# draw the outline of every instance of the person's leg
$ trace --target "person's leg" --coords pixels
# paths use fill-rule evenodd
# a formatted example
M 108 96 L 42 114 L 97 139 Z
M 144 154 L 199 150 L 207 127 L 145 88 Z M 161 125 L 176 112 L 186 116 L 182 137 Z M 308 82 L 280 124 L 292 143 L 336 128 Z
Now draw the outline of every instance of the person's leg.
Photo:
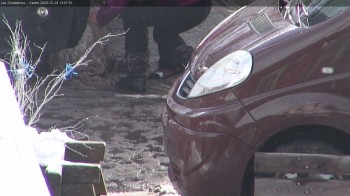
M 160 69 L 177 69 L 185 66 L 187 65 L 183 65 L 190 57 L 192 53 L 193 49 L 191 46 L 187 46 L 187 45 L 180 35 L 155 29 L 154 31 L 155 39 L 158 44 L 158 48 L 159 58 L 158 65 Z M 173 57 L 176 59 L 171 59 L 171 57 Z M 174 66 L 175 63 L 178 66 Z M 176 62 L 173 61 L 175 60 Z M 176 63 L 181 63 L 179 64 Z
M 157 13 L 162 14 L 161 20 L 157 20 L 154 25 L 154 31 L 153 33 L 154 39 L 158 44 L 158 49 L 160 58 L 159 61 L 159 68 L 162 69 L 162 68 L 182 71 L 187 64 L 188 61 L 191 56 L 193 49 L 192 47 L 186 45 L 185 41 L 181 38 L 179 34 L 183 32 L 187 31 L 198 25 L 206 19 L 211 9 L 211 0 L 203 0 L 198 3 L 194 5 L 185 7 L 169 7 L 163 8 Z
M 149 63 L 148 38 L 148 28 L 140 20 L 142 17 L 143 12 L 141 7 L 129 6 L 125 11 L 122 16 L 124 29 L 126 31 L 125 38 L 125 53 L 122 64 L 118 70 L 120 74 L 120 78 L 117 82 L 117 87 L 119 88 L 142 92 L 146 90 L 146 73 Z
M 128 53 L 143 52 L 147 52 L 148 50 L 148 27 L 147 23 L 143 20 L 147 15 L 148 14 L 146 8 L 144 8 L 140 6 L 131 5 L 126 8 L 122 15 L 123 25 L 124 30 L 128 32 L 125 35 L 125 52 Z
M 135 26 L 128 26 L 128 23 L 124 23 L 124 29 L 127 31 L 125 35 L 125 53 L 123 61 L 124 66 L 122 68 L 121 66 L 121 71 L 125 73 L 145 73 L 147 70 L 149 54 L 148 47 L 148 31 L 147 27 Z

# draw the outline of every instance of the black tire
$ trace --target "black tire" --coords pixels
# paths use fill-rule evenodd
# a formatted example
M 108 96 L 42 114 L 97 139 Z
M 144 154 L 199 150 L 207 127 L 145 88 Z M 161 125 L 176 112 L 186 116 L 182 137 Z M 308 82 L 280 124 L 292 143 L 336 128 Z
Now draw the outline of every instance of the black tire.
M 304 153 L 311 154 L 315 153 L 320 154 L 342 154 L 340 153 L 342 152 L 332 145 L 322 141 L 316 140 L 302 139 L 298 139 L 300 140 L 295 140 L 285 144 L 283 144 L 279 146 L 275 149 L 275 152 L 296 153 Z

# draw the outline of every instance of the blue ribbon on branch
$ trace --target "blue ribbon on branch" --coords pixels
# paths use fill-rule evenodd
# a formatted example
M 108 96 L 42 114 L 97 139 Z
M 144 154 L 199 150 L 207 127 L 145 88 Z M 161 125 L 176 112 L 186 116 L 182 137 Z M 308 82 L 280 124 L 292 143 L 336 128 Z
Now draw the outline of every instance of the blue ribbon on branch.
M 78 73 L 74 71 L 74 69 L 70 63 L 66 63 L 66 65 L 64 79 L 67 80 L 71 78 L 72 78 L 73 75 L 77 75 Z
M 26 78 L 31 78 L 34 74 L 34 68 L 35 70 L 34 66 L 29 63 L 28 63 L 26 59 L 20 59 L 19 65 L 21 68 L 20 67 L 17 71 L 16 69 L 16 74 L 20 75 L 24 74 Z

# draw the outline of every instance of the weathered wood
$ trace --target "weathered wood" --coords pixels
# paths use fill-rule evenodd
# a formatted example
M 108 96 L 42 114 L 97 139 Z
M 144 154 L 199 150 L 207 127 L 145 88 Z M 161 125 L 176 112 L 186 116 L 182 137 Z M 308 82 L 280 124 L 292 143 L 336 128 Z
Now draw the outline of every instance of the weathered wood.
M 309 173 L 332 174 L 339 174 L 337 173 L 346 174 L 350 174 L 350 156 L 343 156 L 319 154 L 310 154 L 288 153 L 255 153 L 255 172 L 279 173 L 283 172 L 298 173 Z
M 100 178 L 100 173 L 101 169 L 99 164 L 78 163 L 73 163 L 75 164 L 67 164 L 63 165 L 62 172 L 62 184 L 76 184 L 74 183 L 81 184 L 87 184 L 100 183 L 101 179 Z
M 263 178 L 255 178 L 254 196 L 299 196 L 305 195 L 314 196 L 328 196 L 332 195 L 337 196 L 343 196 L 350 195 L 350 182 L 348 181 L 335 180 L 323 181 L 299 181 L 295 181 L 283 179 Z
M 74 142 L 66 143 L 65 154 L 65 160 L 72 163 L 66 163 L 62 165 L 61 173 L 50 172 L 46 171 L 47 180 L 50 188 L 50 190 L 53 196 L 84 196 L 107 195 L 107 192 L 102 174 L 101 166 L 100 166 L 99 162 L 103 160 L 105 149 L 105 142 L 87 141 L 76 141 Z
M 256 174 L 274 174 L 297 173 L 302 175 L 295 179 L 269 178 L 261 178 L 257 175 L 255 176 L 254 195 L 257 196 L 269 196 L 273 195 L 284 196 L 298 196 L 303 195 L 326 196 L 332 195 L 337 196 L 350 195 L 350 180 L 324 180 L 317 178 L 308 178 L 308 174 L 331 174 L 339 176 L 350 173 L 350 156 L 322 154 L 312 154 L 290 153 L 255 153 L 254 168 Z
M 102 170 L 100 170 L 100 182 L 95 184 L 94 183 L 94 187 L 96 194 L 97 195 L 107 195 L 107 190 L 105 185 L 106 185 L 102 172 Z
M 52 171 L 45 167 L 42 167 L 42 170 L 45 177 L 46 183 L 47 185 L 51 196 L 61 196 L 62 180 L 62 166 L 61 169 L 58 171 Z
M 95 189 L 94 191 L 94 186 L 91 184 L 64 184 L 62 188 L 62 196 L 96 196 Z
M 47 184 L 48 185 L 51 196 L 61 196 L 61 184 L 62 178 L 60 174 L 56 173 L 49 173 L 46 175 L 48 179 Z
M 66 143 L 65 154 L 64 160 L 75 162 L 94 163 L 97 163 L 101 161 L 103 161 L 104 157 L 105 149 L 105 142 L 85 141 L 77 141 L 73 142 L 70 142 Z
M 99 164 L 77 163 L 72 163 L 70 164 L 64 164 L 62 168 L 62 174 L 58 172 L 54 171 L 48 171 L 44 166 L 43 169 L 44 174 L 46 177 L 47 182 L 51 195 L 52 196 L 68 196 L 72 195 L 76 196 L 83 195 L 81 196 L 98 195 L 107 195 L 107 191 L 101 168 Z

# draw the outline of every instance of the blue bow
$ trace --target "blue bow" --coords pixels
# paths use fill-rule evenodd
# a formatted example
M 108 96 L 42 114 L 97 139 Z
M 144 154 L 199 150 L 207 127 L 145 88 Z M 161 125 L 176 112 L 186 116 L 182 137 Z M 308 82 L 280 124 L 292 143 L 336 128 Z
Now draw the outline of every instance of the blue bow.
M 65 73 L 64 78 L 66 80 L 70 79 L 73 75 L 77 75 L 78 73 L 74 71 L 74 69 L 70 63 L 66 63 Z

